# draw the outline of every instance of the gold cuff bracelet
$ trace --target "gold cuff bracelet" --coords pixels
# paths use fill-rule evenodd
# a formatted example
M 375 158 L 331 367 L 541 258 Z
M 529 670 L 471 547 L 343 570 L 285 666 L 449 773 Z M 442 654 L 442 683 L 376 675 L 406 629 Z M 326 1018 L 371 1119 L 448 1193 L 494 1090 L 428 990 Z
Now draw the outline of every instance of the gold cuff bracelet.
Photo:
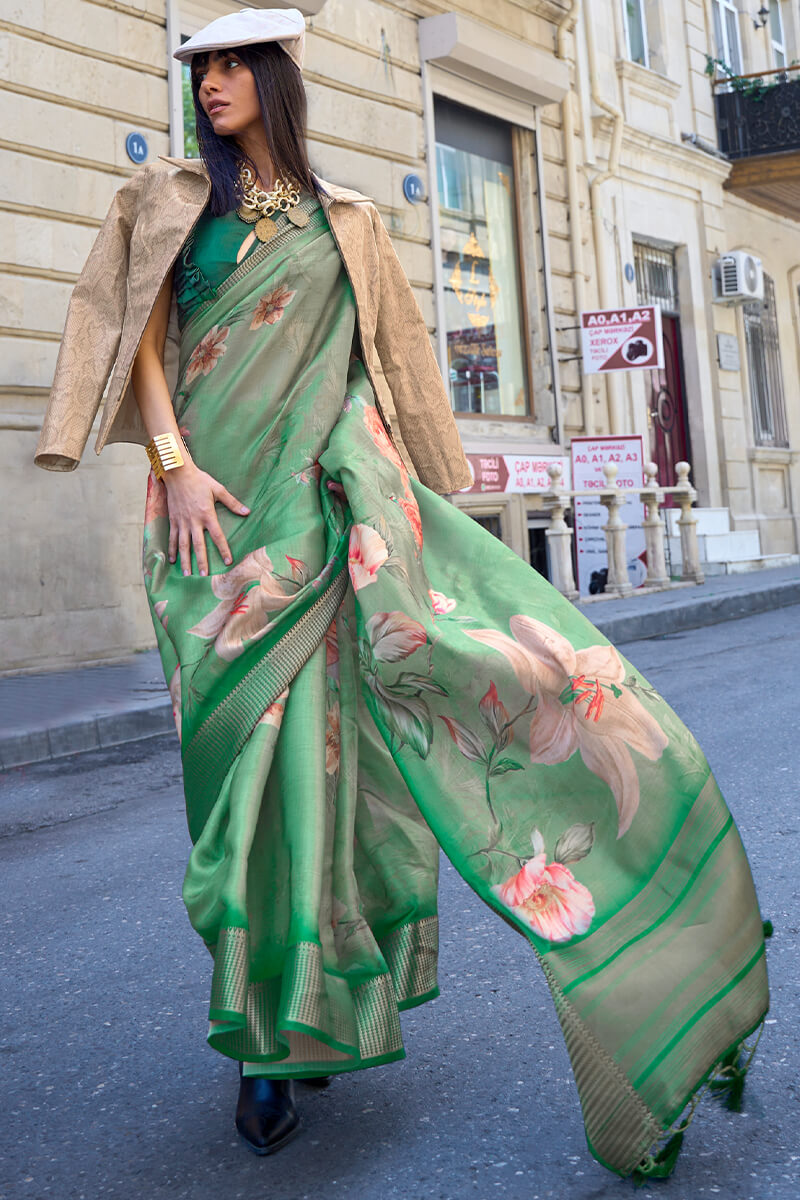
M 184 461 L 178 441 L 172 432 L 154 436 L 146 447 L 146 451 L 153 471 L 157 479 L 161 480 L 165 472 L 174 469 L 183 465 Z

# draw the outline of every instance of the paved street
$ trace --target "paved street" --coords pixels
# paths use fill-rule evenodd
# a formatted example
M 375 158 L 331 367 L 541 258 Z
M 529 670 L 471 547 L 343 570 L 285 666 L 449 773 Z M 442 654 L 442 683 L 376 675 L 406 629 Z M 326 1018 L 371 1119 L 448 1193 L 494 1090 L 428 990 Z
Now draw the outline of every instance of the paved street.
M 299 1088 L 306 1132 L 276 1157 L 259 1160 L 238 1143 L 231 1121 L 237 1086 L 236 1068 L 204 1045 L 210 959 L 188 924 L 179 893 L 188 848 L 176 744 L 166 737 L 0 775 L 0 849 L 5 935 L 0 946 L 3 992 L 0 1200 L 125 1198 L 129 1200 L 303 1200 L 307 1197 L 414 1200 L 499 1197 L 505 1200 L 586 1200 L 623 1195 L 664 1200 L 795 1200 L 800 1190 L 798 1119 L 798 979 L 796 889 L 800 828 L 797 779 L 797 669 L 800 662 L 800 606 L 622 648 L 695 730 L 724 789 L 751 856 L 763 912 L 776 926 L 768 951 L 774 1005 L 745 1094 L 745 1113 L 729 1114 L 706 1101 L 687 1137 L 674 1178 L 637 1192 L 593 1162 L 587 1151 L 567 1058 L 546 987 L 525 943 L 478 902 L 449 867 L 442 874 L 441 998 L 402 1017 L 408 1057 L 403 1063 L 340 1078 L 325 1094 Z

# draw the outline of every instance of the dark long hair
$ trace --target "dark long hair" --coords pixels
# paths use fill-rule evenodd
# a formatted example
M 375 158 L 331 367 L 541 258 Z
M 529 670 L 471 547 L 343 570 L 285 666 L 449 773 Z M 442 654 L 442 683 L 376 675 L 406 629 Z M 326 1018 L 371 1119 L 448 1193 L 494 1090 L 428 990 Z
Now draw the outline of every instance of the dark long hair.
M 307 99 L 300 70 L 288 54 L 275 41 L 232 48 L 227 52 L 235 56 L 253 72 L 260 103 L 268 150 L 277 176 L 289 176 L 313 193 L 314 189 L 306 142 Z M 191 78 L 196 120 L 197 138 L 201 156 L 209 172 L 211 183 L 210 209 L 213 215 L 221 215 L 237 207 L 241 200 L 238 184 L 239 165 L 246 163 L 255 170 L 256 164 L 252 163 L 232 135 L 217 135 L 199 100 L 200 70 L 207 65 L 208 54 L 195 54 L 191 61 Z

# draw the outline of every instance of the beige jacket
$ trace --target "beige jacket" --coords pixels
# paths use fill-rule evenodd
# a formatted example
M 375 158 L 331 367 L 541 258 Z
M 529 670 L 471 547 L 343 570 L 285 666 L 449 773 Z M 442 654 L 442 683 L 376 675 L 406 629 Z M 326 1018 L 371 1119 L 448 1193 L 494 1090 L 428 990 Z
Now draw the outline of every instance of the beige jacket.
M 144 444 L 148 441 L 130 383 L 131 370 L 141 337 L 163 282 L 209 198 L 210 182 L 201 161 L 167 158 L 142 168 L 118 191 L 72 294 L 48 405 L 35 457 L 38 467 L 65 472 L 77 467 L 107 386 L 104 410 L 95 447 L 98 454 L 107 442 L 129 441 Z M 472 482 L 455 422 L 422 315 L 375 205 L 360 193 L 316 179 L 318 194 L 353 288 L 363 357 L 387 431 L 387 387 L 398 419 L 400 435 L 412 467 L 425 485 L 440 493 L 454 492 Z M 177 378 L 178 314 L 174 296 L 164 366 L 171 389 Z

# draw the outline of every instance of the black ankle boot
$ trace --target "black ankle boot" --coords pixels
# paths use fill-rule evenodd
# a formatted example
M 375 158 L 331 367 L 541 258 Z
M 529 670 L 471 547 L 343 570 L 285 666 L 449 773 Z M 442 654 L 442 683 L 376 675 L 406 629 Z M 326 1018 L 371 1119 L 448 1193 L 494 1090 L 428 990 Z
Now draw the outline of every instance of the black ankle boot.
M 288 1142 L 299 1130 L 299 1118 L 294 1102 L 293 1080 L 277 1080 L 259 1076 L 244 1076 L 240 1063 L 240 1087 L 235 1120 L 236 1127 L 241 1137 L 256 1154 L 265 1155 L 275 1152 Z
M 302 1082 L 306 1085 L 316 1089 L 323 1089 L 328 1087 L 332 1081 L 332 1076 L 322 1076 L 318 1077 L 311 1077 L 303 1078 Z

